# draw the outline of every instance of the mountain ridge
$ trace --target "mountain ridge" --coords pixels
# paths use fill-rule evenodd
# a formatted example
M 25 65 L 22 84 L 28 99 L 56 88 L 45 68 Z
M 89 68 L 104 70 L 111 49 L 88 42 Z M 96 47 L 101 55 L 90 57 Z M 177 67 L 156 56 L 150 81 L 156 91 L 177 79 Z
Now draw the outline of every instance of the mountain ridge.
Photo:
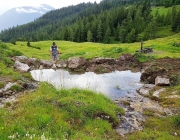
M 43 15 L 44 14 L 50 11 L 56 9 L 54 8 L 49 5 L 45 4 L 42 4 L 38 6 L 28 6 L 16 7 L 9 10 L 3 13 L 0 17 L 0 31 L 6 29 L 19 25 L 21 25 L 31 22 L 36 19 Z

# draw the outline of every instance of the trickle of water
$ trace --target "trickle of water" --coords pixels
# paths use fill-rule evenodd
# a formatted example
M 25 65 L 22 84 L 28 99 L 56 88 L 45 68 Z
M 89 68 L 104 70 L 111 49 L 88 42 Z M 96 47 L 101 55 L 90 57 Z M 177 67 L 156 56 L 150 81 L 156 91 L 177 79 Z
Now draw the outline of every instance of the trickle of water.
M 125 71 L 115 71 L 110 73 L 98 74 L 97 74 L 93 72 L 86 72 L 82 74 L 72 74 L 65 70 L 56 70 L 56 71 L 52 69 L 45 69 L 41 70 L 35 70 L 31 71 L 31 74 L 34 79 L 38 81 L 46 81 L 51 84 L 54 85 L 57 89 L 64 88 L 71 88 L 75 87 L 80 88 L 84 88 L 97 92 L 99 92 L 113 99 L 123 96 L 133 96 L 137 88 L 141 87 L 142 85 L 140 82 L 140 77 L 141 73 L 139 72 L 134 73 L 129 70 Z

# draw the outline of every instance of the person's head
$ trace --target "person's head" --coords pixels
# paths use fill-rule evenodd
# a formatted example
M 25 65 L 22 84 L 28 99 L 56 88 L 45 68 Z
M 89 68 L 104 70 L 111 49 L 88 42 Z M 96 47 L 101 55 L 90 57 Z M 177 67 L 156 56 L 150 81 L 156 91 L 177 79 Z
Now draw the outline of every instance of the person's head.
M 55 43 L 54 41 L 52 44 L 53 46 L 57 44 Z

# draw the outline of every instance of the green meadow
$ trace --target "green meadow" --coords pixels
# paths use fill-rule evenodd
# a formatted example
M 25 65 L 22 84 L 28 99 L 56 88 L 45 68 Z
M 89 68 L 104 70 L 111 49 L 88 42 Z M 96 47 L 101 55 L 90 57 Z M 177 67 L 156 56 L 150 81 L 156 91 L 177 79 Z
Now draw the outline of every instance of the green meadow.
M 55 41 L 61 52 L 60 59 L 67 59 L 70 57 L 83 57 L 87 59 L 91 59 L 95 57 L 105 57 L 116 58 L 125 53 L 135 54 L 135 51 L 140 49 L 140 42 L 131 43 L 107 44 L 97 43 L 87 42 L 83 43 L 79 43 L 64 41 Z M 152 53 L 145 54 L 145 55 L 150 56 L 152 56 L 156 58 L 162 58 L 167 56 L 173 58 L 179 58 L 180 56 L 180 47 L 176 46 L 175 47 L 173 43 L 180 44 L 180 33 L 168 37 L 145 41 L 143 47 L 152 47 L 154 52 Z M 38 42 L 30 42 L 31 46 L 33 46 L 34 47 L 29 47 L 27 46 L 27 42 L 16 42 L 16 46 L 10 43 L 6 43 L 9 48 L 22 52 L 25 56 L 30 57 L 34 57 L 39 59 L 43 59 L 50 60 L 49 50 L 51 45 L 53 41 L 40 41 Z M 35 48 L 35 47 L 39 47 L 40 49 Z
M 172 7 L 165 8 L 164 6 L 160 6 L 152 8 L 152 13 L 151 11 L 152 15 L 155 15 L 157 11 L 158 11 L 160 15 L 163 15 L 164 14 L 165 16 L 168 11 L 171 12 L 172 11 Z M 177 10 L 180 9 L 180 5 L 177 5 L 175 6 Z

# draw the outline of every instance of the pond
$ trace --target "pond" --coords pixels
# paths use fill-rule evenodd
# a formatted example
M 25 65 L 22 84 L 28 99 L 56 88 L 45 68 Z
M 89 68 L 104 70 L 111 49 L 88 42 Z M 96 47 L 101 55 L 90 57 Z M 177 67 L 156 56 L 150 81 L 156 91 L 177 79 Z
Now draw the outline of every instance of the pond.
M 58 89 L 65 88 L 74 88 L 72 87 L 82 88 L 94 91 L 99 93 L 99 92 L 111 98 L 112 99 L 117 99 L 118 97 L 127 96 L 135 96 L 136 92 L 136 89 L 142 86 L 140 82 L 140 78 L 141 74 L 140 72 L 131 72 L 130 70 L 124 71 L 116 71 L 109 73 L 97 74 L 93 72 L 77 73 L 71 73 L 65 70 L 56 70 L 56 71 L 52 69 L 45 69 L 41 70 L 35 70 L 31 71 L 31 74 L 33 78 L 37 81 L 45 81 L 53 85 Z

